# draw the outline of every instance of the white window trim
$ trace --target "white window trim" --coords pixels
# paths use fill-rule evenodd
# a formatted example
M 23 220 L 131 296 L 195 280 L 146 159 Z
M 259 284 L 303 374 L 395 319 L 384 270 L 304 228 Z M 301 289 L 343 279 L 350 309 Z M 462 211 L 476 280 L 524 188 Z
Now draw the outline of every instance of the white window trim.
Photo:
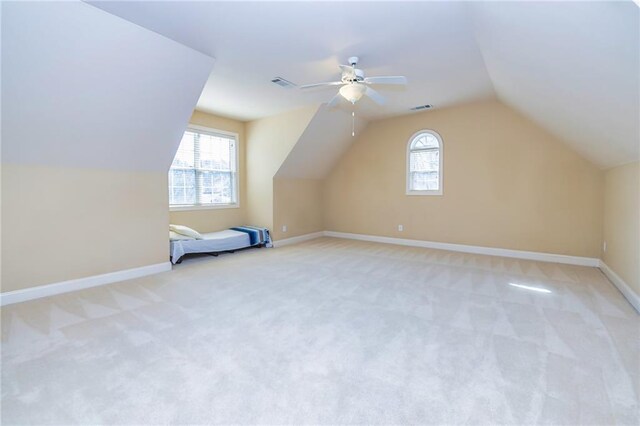
M 239 202 L 234 204 L 228 204 L 206 205 L 176 205 L 170 206 L 170 211 L 185 211 L 200 210 L 221 209 L 225 209 L 240 208 Z
M 236 173 L 235 185 L 236 203 L 224 204 L 198 205 L 169 205 L 169 211 L 181 211 L 204 210 L 231 209 L 236 208 L 240 208 L 240 170 L 239 153 L 240 149 L 239 134 L 235 132 L 226 131 L 194 124 L 190 124 L 186 127 L 185 132 L 190 130 L 201 133 L 208 133 L 214 135 L 222 135 L 234 137 L 236 146 L 235 152 L 236 160 Z
M 406 167 L 405 171 L 406 177 L 406 195 L 432 195 L 439 196 L 443 195 L 443 167 L 444 147 L 441 136 L 436 131 L 428 129 L 422 129 L 411 136 L 407 142 L 406 155 Z M 439 146 L 439 190 L 410 190 L 410 161 L 411 145 L 414 139 L 419 135 L 424 133 L 428 133 L 433 135 L 437 139 Z

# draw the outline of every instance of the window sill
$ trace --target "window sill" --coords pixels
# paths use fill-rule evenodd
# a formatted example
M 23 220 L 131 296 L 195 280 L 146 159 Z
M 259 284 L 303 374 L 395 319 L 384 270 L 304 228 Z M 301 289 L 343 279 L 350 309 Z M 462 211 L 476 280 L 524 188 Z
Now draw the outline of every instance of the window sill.
M 421 191 L 417 190 L 415 191 L 408 191 L 407 190 L 406 195 L 411 196 L 442 196 L 443 194 L 442 190 L 427 190 Z
M 240 206 L 238 202 L 234 204 L 230 204 L 208 205 L 188 205 L 174 206 L 170 206 L 169 210 L 170 212 L 179 211 L 184 211 L 207 210 L 230 209 L 239 208 Z

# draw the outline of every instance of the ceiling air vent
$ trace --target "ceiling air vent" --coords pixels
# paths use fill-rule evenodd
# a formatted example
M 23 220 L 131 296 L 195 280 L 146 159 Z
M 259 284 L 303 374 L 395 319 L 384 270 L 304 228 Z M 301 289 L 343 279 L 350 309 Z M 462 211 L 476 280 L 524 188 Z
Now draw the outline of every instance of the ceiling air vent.
M 429 109 L 433 108 L 433 106 L 429 104 L 425 104 L 427 105 L 422 105 L 410 108 L 411 111 L 417 111 Z
M 276 77 L 272 79 L 271 82 L 276 84 L 282 87 L 288 88 L 297 86 L 295 84 L 280 77 Z

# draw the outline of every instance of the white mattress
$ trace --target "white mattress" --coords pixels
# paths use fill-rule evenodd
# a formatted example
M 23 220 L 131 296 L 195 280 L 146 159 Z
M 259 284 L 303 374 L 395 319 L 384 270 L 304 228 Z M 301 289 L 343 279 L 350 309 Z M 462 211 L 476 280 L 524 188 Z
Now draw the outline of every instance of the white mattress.
M 250 246 L 250 237 L 248 233 L 232 230 L 225 230 L 223 231 L 202 234 L 204 239 L 200 240 L 189 240 L 171 241 L 170 245 L 171 257 L 173 264 L 186 254 L 193 253 L 219 252 L 221 251 L 234 250 Z

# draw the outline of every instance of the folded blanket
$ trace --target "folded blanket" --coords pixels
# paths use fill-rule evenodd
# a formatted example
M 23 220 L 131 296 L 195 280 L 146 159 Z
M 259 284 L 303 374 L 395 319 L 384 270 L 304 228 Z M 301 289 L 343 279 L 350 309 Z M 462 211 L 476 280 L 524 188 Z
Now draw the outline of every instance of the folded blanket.
M 265 228 L 250 226 L 240 226 L 242 227 L 237 227 L 229 228 L 233 230 L 247 233 L 250 237 L 250 243 L 253 247 L 253 245 L 264 244 L 268 247 L 272 247 L 272 242 L 269 230 Z

